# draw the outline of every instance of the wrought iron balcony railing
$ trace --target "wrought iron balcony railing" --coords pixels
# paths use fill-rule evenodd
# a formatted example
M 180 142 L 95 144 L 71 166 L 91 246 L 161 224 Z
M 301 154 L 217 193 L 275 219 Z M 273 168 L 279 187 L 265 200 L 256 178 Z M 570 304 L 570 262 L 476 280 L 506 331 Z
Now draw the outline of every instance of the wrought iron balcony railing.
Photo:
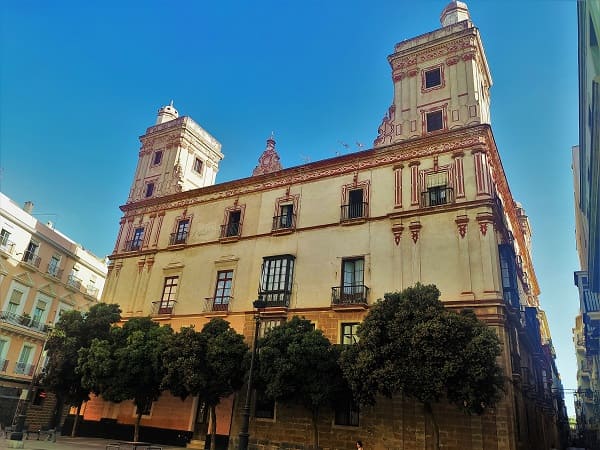
M 266 303 L 266 307 L 289 307 L 291 295 L 291 291 L 259 291 L 259 297 Z
M 434 188 L 429 188 L 428 190 L 421 193 L 421 207 L 429 207 L 442 205 L 452 203 L 454 202 L 454 195 L 453 188 L 447 187 L 438 187 Z
M 171 233 L 170 236 L 169 245 L 175 245 L 186 244 L 188 239 L 189 233 L 187 232 L 177 232 L 175 233 Z
M 242 225 L 240 222 L 230 222 L 232 223 L 228 223 L 225 225 L 221 225 L 221 233 L 220 237 L 222 238 L 233 237 L 237 237 L 241 235 Z
M 0 311 L 0 322 L 10 323 L 10 324 L 19 326 L 27 328 L 44 333 L 50 331 L 50 327 L 47 325 L 41 323 L 37 320 L 32 319 L 29 315 L 20 315 L 13 312 L 7 311 Z
M 234 297 L 228 296 L 223 296 L 221 297 L 211 297 L 205 298 L 205 312 L 216 312 L 220 311 L 225 312 L 229 311 L 229 307 Z
M 29 251 L 25 251 L 23 255 L 22 261 L 27 264 L 28 264 L 37 268 L 39 268 L 41 260 L 42 259 L 33 252 Z
M 359 285 L 355 285 L 332 287 L 332 305 L 357 304 L 367 304 L 367 297 L 369 289 L 367 286 L 361 284 Z
M 67 281 L 67 285 L 72 288 L 78 290 L 82 289 L 81 288 L 82 280 L 71 273 L 68 277 Z
M 364 218 L 368 217 L 368 202 L 358 202 L 356 203 L 352 203 L 345 205 L 341 205 L 341 221 L 347 221 Z
M 130 240 L 126 241 L 125 248 L 126 251 L 137 251 L 141 250 L 143 241 L 140 239 L 132 239 L 134 240 Z
M 61 269 L 54 265 L 50 264 L 49 264 L 47 268 L 47 274 L 53 277 L 58 279 L 62 278 L 63 273 L 63 269 Z
M 153 302 L 152 301 L 153 307 L 152 315 L 168 315 L 173 314 L 174 307 L 177 302 L 174 300 L 162 300 Z
M 17 362 L 15 365 L 14 373 L 23 375 L 32 376 L 34 371 L 35 366 L 33 364 L 29 364 L 20 362 Z
M 273 218 L 272 231 L 287 229 L 295 229 L 296 225 L 296 214 L 275 216 Z

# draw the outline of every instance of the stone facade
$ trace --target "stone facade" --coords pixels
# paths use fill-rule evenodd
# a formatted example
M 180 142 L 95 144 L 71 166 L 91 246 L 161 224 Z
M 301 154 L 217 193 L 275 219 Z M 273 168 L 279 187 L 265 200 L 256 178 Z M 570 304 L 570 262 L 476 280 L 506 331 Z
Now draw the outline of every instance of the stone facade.
M 466 416 L 444 403 L 436 406 L 444 449 L 544 449 L 561 446 L 560 425 L 566 417 L 546 319 L 538 301 L 539 290 L 530 251 L 531 232 L 525 211 L 512 197 L 489 123 L 489 90 L 491 79 L 480 39 L 463 2 L 453 2 L 443 11 L 441 29 L 398 44 L 391 58 L 395 93 L 394 101 L 372 149 L 286 169 L 261 161 L 259 167 L 269 167 L 249 178 L 187 190 L 177 189 L 142 198 L 134 195 L 121 209 L 123 213 L 103 300 L 120 304 L 125 318 L 149 315 L 175 329 L 193 324 L 198 330 L 213 317 L 223 317 L 251 343 L 254 333 L 253 300 L 260 296 L 268 305 L 261 313 L 261 333 L 296 314 L 308 318 L 334 343 L 341 343 L 379 298 L 418 283 L 436 283 L 448 308 L 471 308 L 498 333 L 503 351 L 499 362 L 507 373 L 506 394 L 497 407 L 481 416 Z M 320 444 L 327 449 L 349 448 L 358 437 L 370 448 L 429 449 L 431 430 L 420 405 L 400 395 L 359 411 L 356 420 L 341 424 L 333 410 L 323 410 L 320 423 Z M 309 448 L 312 442 L 309 415 L 297 407 L 277 404 L 265 417 L 256 417 L 255 407 L 249 424 L 252 448 Z M 198 431 L 198 404 L 182 404 L 175 421 L 167 415 L 173 398 L 164 394 L 141 425 L 189 431 Z M 149 167 L 147 156 L 151 134 L 164 130 L 175 143 L 186 133 L 177 117 L 168 122 L 165 111 L 142 139 L 142 153 L 131 192 L 135 192 Z M 229 448 L 235 448 L 240 426 L 240 410 L 244 400 L 244 391 L 218 406 L 218 432 L 229 435 Z M 95 420 L 108 416 L 129 422 L 130 405 L 109 405 L 96 398 L 89 403 L 84 417 Z M 184 170 L 180 186 L 187 184 Z

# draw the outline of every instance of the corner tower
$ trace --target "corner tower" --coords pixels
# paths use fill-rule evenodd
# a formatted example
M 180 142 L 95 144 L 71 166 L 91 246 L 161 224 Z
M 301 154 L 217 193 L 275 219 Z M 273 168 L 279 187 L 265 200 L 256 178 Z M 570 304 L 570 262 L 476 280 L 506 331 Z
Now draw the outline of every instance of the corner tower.
M 388 57 L 392 70 L 394 89 L 393 102 L 381 123 L 373 146 L 386 145 L 425 135 L 475 124 L 490 123 L 490 104 L 489 91 L 492 81 L 478 29 L 472 24 L 466 3 L 453 0 L 442 12 L 440 19 L 442 28 L 395 44 L 394 53 Z
M 192 119 L 186 116 L 179 117 L 178 111 L 174 108 L 172 103 L 159 109 L 155 125 L 148 128 L 140 140 L 142 144 L 135 175 L 127 202 L 128 203 L 150 198 L 163 196 L 206 186 L 214 184 L 220 160 L 225 156 L 221 153 L 221 144 Z

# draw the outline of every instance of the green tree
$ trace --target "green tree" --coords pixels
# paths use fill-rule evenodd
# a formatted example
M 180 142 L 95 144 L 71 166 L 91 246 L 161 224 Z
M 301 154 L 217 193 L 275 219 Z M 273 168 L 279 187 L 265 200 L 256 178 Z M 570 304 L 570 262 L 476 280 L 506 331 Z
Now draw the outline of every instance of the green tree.
M 495 332 L 477 318 L 471 310 L 464 310 L 459 313 L 447 310 L 439 299 L 440 293 L 436 286 L 418 284 L 399 293 L 388 293 L 372 307 L 358 331 L 359 342 L 343 353 L 341 360 L 342 368 L 358 401 L 363 404 L 373 404 L 378 394 L 390 397 L 400 392 L 423 403 L 425 412 L 433 427 L 433 445 L 439 450 L 439 428 L 431 405 L 445 400 L 469 413 L 482 414 L 485 409 L 494 405 L 501 398 L 504 380 L 502 369 L 496 361 L 501 352 L 500 342 Z
M 313 430 L 313 442 L 316 449 L 319 445 L 318 420 L 322 408 L 333 403 L 346 386 L 341 370 L 338 364 L 339 352 L 321 332 L 313 327 L 310 321 L 296 316 L 289 321 L 269 331 L 260 342 L 259 363 L 259 383 L 264 384 L 266 397 L 284 403 L 299 404 L 306 408 L 311 414 Z
M 162 388 L 170 390 L 173 394 L 183 399 L 190 395 L 197 395 L 209 407 L 211 423 L 211 450 L 215 450 L 216 430 L 216 407 L 222 399 L 227 397 L 240 389 L 243 384 L 246 368 L 246 362 L 248 354 L 248 348 L 242 335 L 234 331 L 224 319 L 216 318 L 207 323 L 199 333 L 191 327 L 182 329 L 174 335 L 171 345 L 163 354 L 163 360 L 165 371 Z
M 89 347 L 93 338 L 106 338 L 110 332 L 111 325 L 120 320 L 120 310 L 118 305 L 112 304 L 99 303 L 92 306 L 89 311 L 84 313 L 74 310 L 64 312 L 51 333 L 46 344 L 47 362 L 40 383 L 44 388 L 56 395 L 57 403 L 53 420 L 54 427 L 61 423 L 62 406 L 65 402 L 70 405 L 78 407 L 71 434 L 75 435 L 82 402 L 89 400 L 90 390 L 82 386 L 81 377 L 76 371 L 78 352 L 81 348 Z
M 82 385 L 108 401 L 119 402 L 126 400 L 133 400 L 137 413 L 133 439 L 137 441 L 139 437 L 139 427 L 142 415 L 161 394 L 160 386 L 165 372 L 162 362 L 162 354 L 169 346 L 173 330 L 168 326 L 161 326 L 147 317 L 130 319 L 121 327 L 116 326 L 112 328 L 109 336 L 105 339 L 94 339 L 89 348 L 82 348 L 79 353 L 77 369 L 82 378 Z

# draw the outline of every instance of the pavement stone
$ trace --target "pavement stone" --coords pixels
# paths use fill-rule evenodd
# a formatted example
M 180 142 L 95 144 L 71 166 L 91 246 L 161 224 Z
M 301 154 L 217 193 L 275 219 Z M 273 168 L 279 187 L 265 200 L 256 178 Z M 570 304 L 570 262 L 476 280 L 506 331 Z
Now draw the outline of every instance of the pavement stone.
M 28 450 L 105 450 L 107 444 L 117 442 L 116 440 L 76 437 L 72 438 L 67 436 L 58 436 L 55 442 L 45 440 L 27 439 L 23 440 L 23 449 Z M 3 437 L 0 437 L 0 450 L 9 449 L 9 441 Z M 156 444 L 164 450 L 181 450 L 186 447 L 166 446 L 160 444 Z M 130 450 L 131 447 L 121 446 L 121 450 Z

